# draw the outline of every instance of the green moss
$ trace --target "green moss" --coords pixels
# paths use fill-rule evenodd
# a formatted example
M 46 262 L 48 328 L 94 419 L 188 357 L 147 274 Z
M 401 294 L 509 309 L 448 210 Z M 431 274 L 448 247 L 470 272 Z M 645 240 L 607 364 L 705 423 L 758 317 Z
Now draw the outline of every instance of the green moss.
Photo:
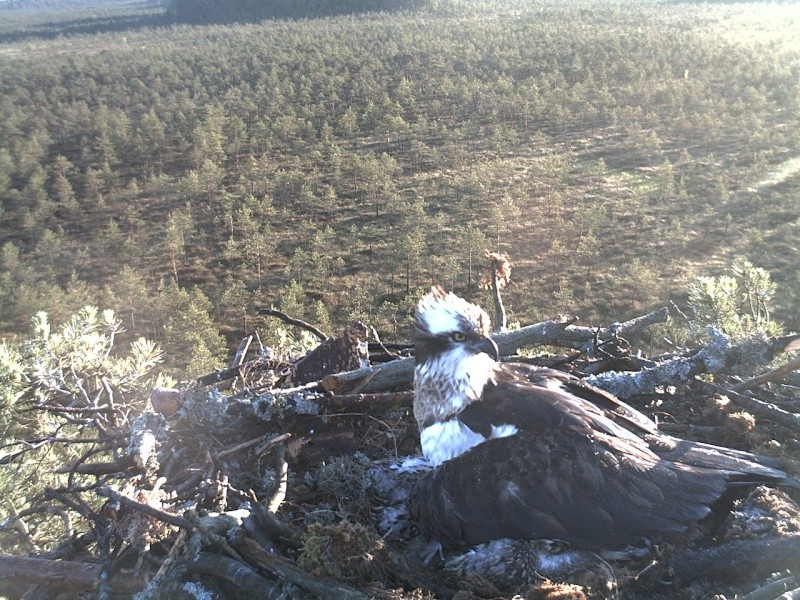
M 298 558 L 298 565 L 313 575 L 331 577 L 344 583 L 353 584 L 363 584 L 383 577 L 383 565 L 388 561 L 388 552 L 382 538 L 375 532 L 359 524 L 344 521 L 335 525 L 312 524 L 309 528 Z

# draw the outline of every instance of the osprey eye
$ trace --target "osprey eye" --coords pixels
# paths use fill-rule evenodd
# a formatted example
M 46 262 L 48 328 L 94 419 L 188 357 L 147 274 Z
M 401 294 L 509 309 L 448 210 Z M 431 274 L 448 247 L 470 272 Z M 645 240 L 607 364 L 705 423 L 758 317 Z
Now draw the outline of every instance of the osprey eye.
M 463 342 L 466 340 L 466 336 L 464 333 L 458 332 L 454 332 L 452 335 L 452 339 L 457 342 Z

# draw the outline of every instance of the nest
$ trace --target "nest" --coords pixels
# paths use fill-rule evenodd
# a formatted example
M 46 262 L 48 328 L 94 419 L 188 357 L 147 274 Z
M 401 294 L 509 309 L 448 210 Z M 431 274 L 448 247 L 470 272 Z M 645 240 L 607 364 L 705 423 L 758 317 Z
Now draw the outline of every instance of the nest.
M 525 565 L 511 577 L 451 555 L 445 563 L 421 564 L 422 541 L 403 511 L 408 488 L 393 466 L 419 451 L 416 425 L 411 414 L 410 359 L 400 357 L 376 367 L 316 375 L 316 381 L 292 381 L 292 364 L 258 357 L 179 390 L 154 390 L 151 410 L 130 422 L 122 456 L 92 473 L 82 459 L 64 468 L 96 479 L 94 483 L 48 491 L 35 510 L 69 510 L 88 524 L 45 556 L 2 556 L 4 576 L 0 593 L 19 599 L 34 586 L 46 591 L 55 580 L 62 600 L 80 596 L 156 598 L 377 598 L 419 600 L 431 598 L 512 598 L 541 599 L 734 597 L 756 591 L 763 600 L 800 586 L 793 575 L 800 566 L 800 508 L 788 494 L 764 487 L 737 501 L 723 519 L 702 521 L 683 535 L 656 541 L 643 553 L 613 559 L 583 552 L 571 568 L 542 573 L 533 557 L 575 551 L 552 542 L 504 542 L 503 555 Z M 565 352 L 529 361 L 567 370 L 615 391 L 624 390 L 626 401 L 658 417 L 661 428 L 680 436 L 783 457 L 790 472 L 798 464 L 800 415 L 776 406 L 782 399 L 791 405 L 791 388 L 766 387 L 764 378 L 752 385 L 730 374 L 739 355 L 733 342 L 714 338 L 702 347 L 649 361 L 632 351 L 623 336 L 662 318 L 650 316 L 605 328 L 579 328 L 567 319 L 529 326 L 522 333 Z M 357 354 L 347 344 L 326 343 L 364 362 L 364 339 L 352 339 L 348 343 L 360 346 Z M 370 348 L 369 357 L 396 355 L 396 350 Z M 13 535 L 13 519 L 2 523 L 4 535 Z M 778 351 L 765 339 L 765 357 Z M 695 377 L 714 369 L 714 378 Z M 390 384 L 380 379 L 395 370 Z

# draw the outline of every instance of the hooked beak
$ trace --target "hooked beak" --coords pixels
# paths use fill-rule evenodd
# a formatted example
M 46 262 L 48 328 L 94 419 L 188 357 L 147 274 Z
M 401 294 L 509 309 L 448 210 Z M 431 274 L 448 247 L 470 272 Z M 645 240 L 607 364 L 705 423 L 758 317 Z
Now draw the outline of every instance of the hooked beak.
M 481 352 L 485 353 L 491 357 L 496 361 L 500 361 L 500 356 L 498 347 L 494 340 L 487 336 L 483 336 L 474 343 L 473 348 L 476 354 Z

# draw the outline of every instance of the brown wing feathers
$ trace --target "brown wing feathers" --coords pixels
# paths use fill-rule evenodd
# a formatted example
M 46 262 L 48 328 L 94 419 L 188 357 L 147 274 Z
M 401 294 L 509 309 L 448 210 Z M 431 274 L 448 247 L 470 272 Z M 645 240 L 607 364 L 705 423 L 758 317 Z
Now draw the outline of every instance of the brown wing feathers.
M 547 438 L 535 440 L 522 436 L 487 441 L 457 459 L 445 463 L 420 481 L 414 495 L 412 510 L 429 535 L 447 547 L 461 547 L 504 537 L 560 539 L 581 547 L 606 548 L 624 545 L 648 534 L 680 531 L 709 512 L 708 506 L 726 489 L 726 473 L 713 471 L 700 478 L 695 473 L 663 463 L 653 456 L 628 454 L 622 460 L 618 454 L 627 450 L 606 446 L 598 453 L 597 441 L 588 437 L 564 439 L 555 433 Z
M 448 547 L 461 547 L 500 538 L 555 538 L 588 548 L 608 548 L 631 543 L 646 535 L 680 531 L 708 514 L 713 503 L 731 487 L 764 483 L 798 484 L 772 466 L 772 459 L 682 440 L 658 433 L 652 421 L 617 399 L 563 374 L 555 375 L 524 365 L 515 365 L 498 373 L 497 383 L 486 386 L 482 401 L 468 405 L 457 417 L 470 428 L 488 438 L 493 426 L 514 424 L 520 432 L 509 437 L 487 440 L 464 454 L 444 463 L 421 479 L 412 498 L 412 509 L 425 533 Z

